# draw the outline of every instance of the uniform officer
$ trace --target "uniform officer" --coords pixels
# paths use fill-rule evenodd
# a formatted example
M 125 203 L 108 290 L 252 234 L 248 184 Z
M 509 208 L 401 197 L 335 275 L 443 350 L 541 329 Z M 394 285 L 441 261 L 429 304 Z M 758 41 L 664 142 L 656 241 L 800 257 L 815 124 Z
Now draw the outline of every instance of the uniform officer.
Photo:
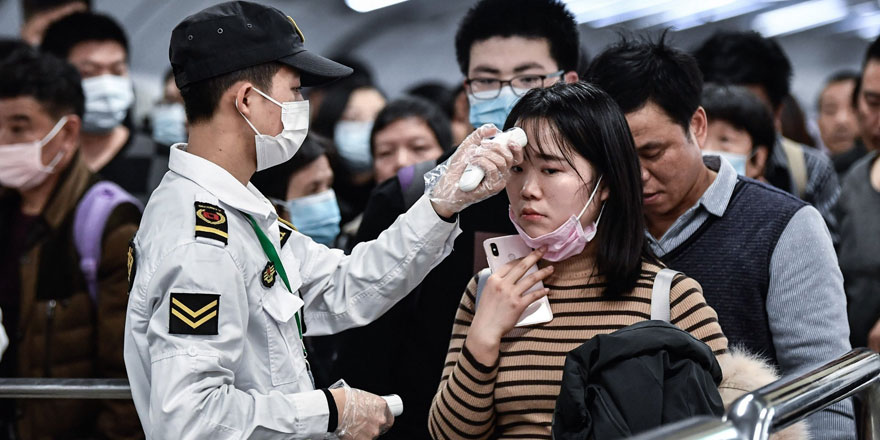
M 458 230 L 456 213 L 465 207 L 503 189 L 510 167 L 523 161 L 519 148 L 482 140 L 497 131 L 489 125 L 471 134 L 448 162 L 435 170 L 429 192 L 375 241 L 357 246 L 350 256 L 316 243 L 279 219 L 270 202 L 248 181 L 254 172 L 282 163 L 294 155 L 308 132 L 308 102 L 302 99 L 301 87 L 317 85 L 349 74 L 352 69 L 304 50 L 304 36 L 292 18 L 273 8 L 246 2 L 217 4 L 185 19 L 172 31 L 170 57 L 177 85 L 181 90 L 190 124 L 189 144 L 176 144 L 170 151 L 169 170 L 147 204 L 140 229 L 129 248 L 130 293 L 125 338 L 125 361 L 137 410 L 148 439 L 322 438 L 334 434 L 344 439 L 374 438 L 394 421 L 382 398 L 357 389 L 314 390 L 301 335 L 327 335 L 372 322 L 419 283 L 450 251 Z M 482 186 L 467 194 L 457 189 L 458 181 L 468 161 L 487 171 Z

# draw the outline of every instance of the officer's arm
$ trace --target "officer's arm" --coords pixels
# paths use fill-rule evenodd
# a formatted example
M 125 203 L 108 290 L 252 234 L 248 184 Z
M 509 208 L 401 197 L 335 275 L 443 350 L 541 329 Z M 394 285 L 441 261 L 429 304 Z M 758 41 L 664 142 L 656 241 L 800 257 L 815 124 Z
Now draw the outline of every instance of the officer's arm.
M 251 348 L 247 342 L 250 305 L 243 278 L 243 270 L 225 248 L 197 242 L 180 246 L 157 262 L 158 268 L 147 284 L 146 313 L 150 320 L 146 336 L 149 345 L 151 386 L 149 411 L 152 428 L 151 439 L 177 439 L 276 438 L 285 433 L 284 438 L 321 438 L 327 429 L 328 411 L 326 399 L 322 391 L 288 394 L 276 392 L 268 394 L 236 388 L 235 383 L 247 383 L 249 378 L 235 376 L 251 369 L 269 368 L 264 365 L 242 365 L 243 351 Z M 265 339 L 266 331 L 262 329 L 251 329 Z
M 348 328 L 365 325 L 379 317 L 419 284 L 429 272 L 451 252 L 454 240 L 461 231 L 456 221 L 443 220 L 434 210 L 428 198 L 423 196 L 375 240 L 358 244 L 347 258 L 340 250 L 329 250 L 300 234 L 292 234 L 293 253 L 301 261 L 303 285 L 300 290 L 305 302 L 305 317 L 309 336 L 337 333 Z

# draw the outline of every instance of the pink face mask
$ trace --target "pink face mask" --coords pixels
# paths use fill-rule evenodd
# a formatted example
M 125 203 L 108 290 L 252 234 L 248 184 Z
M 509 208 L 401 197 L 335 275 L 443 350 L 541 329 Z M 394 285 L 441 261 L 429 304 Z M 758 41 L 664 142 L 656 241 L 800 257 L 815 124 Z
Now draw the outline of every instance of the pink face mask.
M 42 148 L 54 138 L 67 121 L 67 116 L 61 118 L 43 139 L 31 142 L 5 145 L 0 145 L 0 185 L 21 190 L 27 190 L 37 186 L 44 181 L 53 172 L 55 167 L 63 156 L 64 151 L 59 151 L 47 166 L 42 164 Z
M 509 217 L 519 235 L 528 246 L 535 249 L 546 246 L 547 250 L 543 258 L 549 261 L 556 262 L 564 260 L 583 251 L 587 243 L 595 237 L 599 220 L 601 216 L 601 211 L 596 221 L 590 224 L 586 230 L 581 225 L 580 218 L 591 203 L 598 190 L 602 177 L 600 176 L 588 201 L 580 213 L 576 216 L 572 215 L 568 220 L 553 231 L 535 238 L 530 237 L 517 223 L 511 206 L 509 209 Z

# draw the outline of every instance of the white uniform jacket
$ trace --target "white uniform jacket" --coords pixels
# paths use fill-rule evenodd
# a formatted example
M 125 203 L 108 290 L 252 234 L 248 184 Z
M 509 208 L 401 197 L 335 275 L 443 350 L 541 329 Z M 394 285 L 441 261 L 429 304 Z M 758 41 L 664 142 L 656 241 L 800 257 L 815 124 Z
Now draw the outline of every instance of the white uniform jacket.
M 421 282 L 425 275 L 450 253 L 459 227 L 438 217 L 425 196 L 374 241 L 358 245 L 348 257 L 280 224 L 272 204 L 252 185 L 242 186 L 231 174 L 211 162 L 186 152 L 184 143 L 171 149 L 168 172 L 150 199 L 130 251 L 130 293 L 126 324 L 124 357 L 138 414 L 148 439 L 167 439 L 323 438 L 328 426 L 328 404 L 322 391 L 315 391 L 308 373 L 294 316 L 298 310 L 304 317 L 308 335 L 324 335 L 367 324 L 384 313 Z M 288 292 L 280 278 L 268 265 L 269 261 L 244 213 L 250 214 L 273 243 L 286 270 L 294 294 Z

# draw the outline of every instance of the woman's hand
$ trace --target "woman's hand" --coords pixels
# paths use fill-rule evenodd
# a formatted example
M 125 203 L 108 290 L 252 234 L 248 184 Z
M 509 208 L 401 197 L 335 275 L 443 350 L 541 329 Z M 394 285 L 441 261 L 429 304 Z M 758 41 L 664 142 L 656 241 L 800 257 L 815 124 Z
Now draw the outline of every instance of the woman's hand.
M 553 273 L 553 266 L 548 266 L 529 275 L 523 276 L 544 255 L 545 249 L 541 248 L 532 252 L 524 258 L 507 263 L 489 277 L 482 291 L 479 304 L 465 342 L 468 349 L 481 364 L 493 365 L 497 359 L 501 338 L 513 328 L 521 315 L 529 305 L 549 293 L 549 289 L 545 288 L 531 292 L 524 293 Z

